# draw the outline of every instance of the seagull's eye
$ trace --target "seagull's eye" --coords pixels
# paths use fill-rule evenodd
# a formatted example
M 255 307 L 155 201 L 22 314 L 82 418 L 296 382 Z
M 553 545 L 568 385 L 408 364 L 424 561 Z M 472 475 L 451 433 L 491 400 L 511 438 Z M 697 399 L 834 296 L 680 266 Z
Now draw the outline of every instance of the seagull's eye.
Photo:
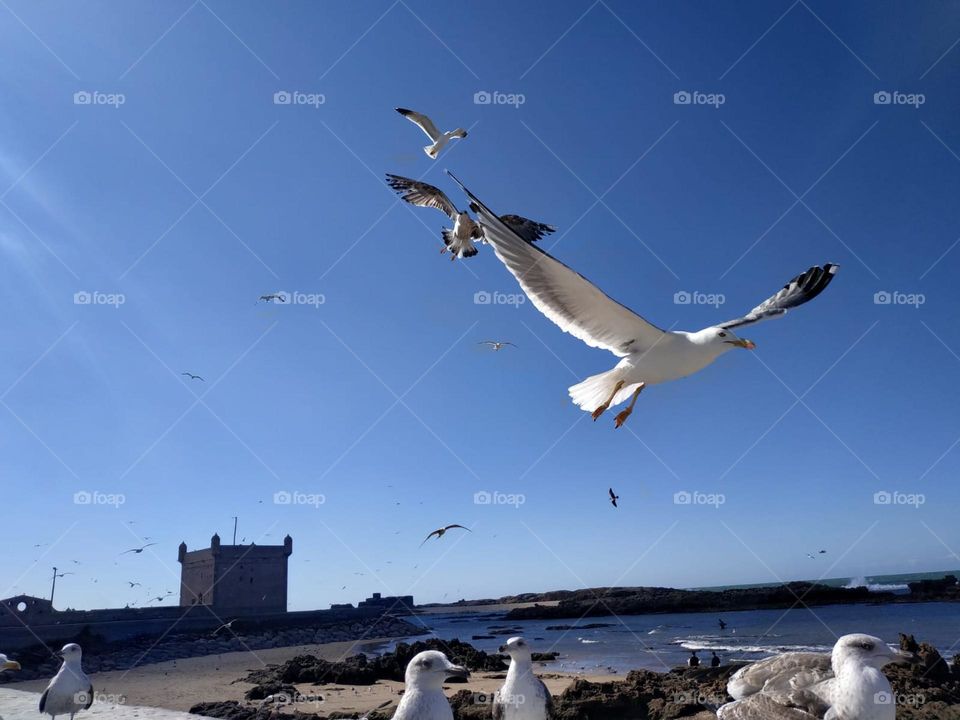
M 719 335 L 720 338 L 726 337 L 726 333 L 724 332 L 720 332 Z
M 866 650 L 867 651 L 873 651 L 875 646 L 874 647 L 874 643 L 870 642 L 863 642 L 861 645 L 862 649 Z
M 421 664 L 424 669 L 429 669 L 431 666 L 431 661 L 427 660 L 423 660 Z

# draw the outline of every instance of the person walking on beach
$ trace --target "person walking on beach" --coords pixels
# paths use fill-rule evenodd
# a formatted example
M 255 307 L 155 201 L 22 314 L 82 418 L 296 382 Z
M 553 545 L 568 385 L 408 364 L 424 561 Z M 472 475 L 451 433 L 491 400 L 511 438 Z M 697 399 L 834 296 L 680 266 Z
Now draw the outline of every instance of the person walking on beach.
M 691 651 L 691 656 L 688 660 L 688 667 L 698 667 L 700 664 L 700 660 L 697 654 L 697 650 Z
M 721 660 L 717 655 L 715 651 L 712 651 L 712 657 L 710 663 L 711 667 L 719 667 L 721 664 Z
M 725 630 L 727 626 L 727 624 L 721 617 L 718 621 L 719 626 L 721 631 Z

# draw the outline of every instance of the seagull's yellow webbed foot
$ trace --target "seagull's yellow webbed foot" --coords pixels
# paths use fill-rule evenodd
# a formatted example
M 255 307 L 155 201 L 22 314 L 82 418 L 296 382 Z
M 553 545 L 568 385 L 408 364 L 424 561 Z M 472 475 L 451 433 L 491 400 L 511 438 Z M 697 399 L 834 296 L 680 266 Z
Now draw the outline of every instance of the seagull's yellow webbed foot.
M 592 419 L 595 421 L 608 409 L 614 398 L 619 391 L 624 386 L 624 381 L 618 381 L 612 392 L 606 401 L 596 408 L 592 413 Z
M 646 385 L 642 382 L 635 391 L 628 407 L 619 413 L 615 418 L 615 428 L 620 428 L 632 413 L 635 404 L 639 395 Z

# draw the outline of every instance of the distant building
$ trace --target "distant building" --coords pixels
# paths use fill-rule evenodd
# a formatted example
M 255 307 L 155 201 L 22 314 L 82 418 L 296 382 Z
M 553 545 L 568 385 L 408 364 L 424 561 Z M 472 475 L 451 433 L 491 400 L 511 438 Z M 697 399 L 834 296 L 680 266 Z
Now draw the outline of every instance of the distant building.
M 222 545 L 218 534 L 213 534 L 209 548 L 188 552 L 185 542 L 180 544 L 178 558 L 182 566 L 181 577 L 180 606 L 205 605 L 224 612 L 287 612 L 288 559 L 292 552 L 292 538 L 288 535 L 280 546 L 242 545 Z
M 380 593 L 373 593 L 372 596 L 358 603 L 358 609 L 380 609 L 400 613 L 412 612 L 414 607 L 414 600 L 412 595 L 383 597 Z

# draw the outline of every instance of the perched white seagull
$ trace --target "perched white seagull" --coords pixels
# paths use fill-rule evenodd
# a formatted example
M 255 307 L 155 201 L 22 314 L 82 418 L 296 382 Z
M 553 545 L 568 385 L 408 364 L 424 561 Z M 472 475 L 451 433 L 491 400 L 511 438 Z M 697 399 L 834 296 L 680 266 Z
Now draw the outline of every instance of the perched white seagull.
M 754 342 L 736 336 L 731 329 L 785 314 L 787 310 L 807 302 L 823 292 L 839 268 L 834 264 L 813 267 L 791 280 L 779 291 L 742 317 L 692 332 L 662 330 L 608 296 L 584 277 L 519 236 L 448 171 L 471 200 L 470 207 L 477 215 L 485 239 L 493 246 L 497 256 L 514 276 L 535 307 L 562 329 L 591 346 L 608 350 L 622 359 L 612 370 L 590 377 L 568 389 L 574 403 L 597 418 L 612 405 L 618 405 L 632 395 L 630 405 L 616 416 L 616 427 L 620 427 L 630 415 L 639 394 L 646 386 L 686 377 L 704 368 L 732 348 L 754 349 Z
M 9 670 L 14 671 L 18 671 L 22 668 L 19 663 L 15 661 L 9 660 L 5 654 L 0 653 L 0 672 Z
M 531 649 L 524 637 L 512 637 L 499 648 L 499 652 L 509 654 L 511 661 L 504 684 L 495 694 L 493 702 L 493 720 L 550 720 L 554 715 L 552 696 L 542 681 L 533 672 Z
M 82 650 L 77 643 L 69 643 L 63 647 L 60 653 L 63 663 L 58 672 L 50 682 L 40 698 L 39 712 L 49 714 L 53 719 L 58 715 L 68 714 L 72 720 L 79 710 L 91 708 L 94 698 L 93 684 L 83 671 L 81 666 Z
M 428 137 L 431 141 L 431 145 L 426 146 L 422 149 L 431 159 L 435 159 L 444 146 L 453 138 L 467 138 L 467 131 L 461 127 L 451 131 L 440 133 L 433 121 L 424 114 L 404 108 L 396 108 L 396 111 L 418 126 Z
M 744 667 L 731 678 L 727 690 L 736 701 L 719 707 L 718 720 L 895 720 L 896 705 L 891 686 L 881 667 L 893 662 L 910 662 L 915 659 L 911 654 L 890 648 L 878 638 L 863 634 L 849 634 L 838 639 L 831 654 L 800 652 L 785 653 Z
M 448 677 L 469 678 L 468 668 L 452 664 L 441 651 L 424 651 L 413 657 L 407 666 L 405 674 L 405 690 L 392 720 L 453 720 L 452 710 L 442 688 L 444 682 Z
M 482 230 L 466 211 L 460 212 L 443 191 L 436 187 L 424 182 L 387 173 L 387 182 L 405 201 L 415 206 L 436 208 L 446 214 L 454 223 L 453 229 L 442 228 L 441 235 L 445 246 L 441 253 L 451 251 L 451 260 L 474 256 L 479 252 L 472 241 L 483 239 Z M 555 232 L 555 227 L 528 219 L 518 215 L 508 214 L 499 218 L 527 242 L 536 242 L 545 235 Z

